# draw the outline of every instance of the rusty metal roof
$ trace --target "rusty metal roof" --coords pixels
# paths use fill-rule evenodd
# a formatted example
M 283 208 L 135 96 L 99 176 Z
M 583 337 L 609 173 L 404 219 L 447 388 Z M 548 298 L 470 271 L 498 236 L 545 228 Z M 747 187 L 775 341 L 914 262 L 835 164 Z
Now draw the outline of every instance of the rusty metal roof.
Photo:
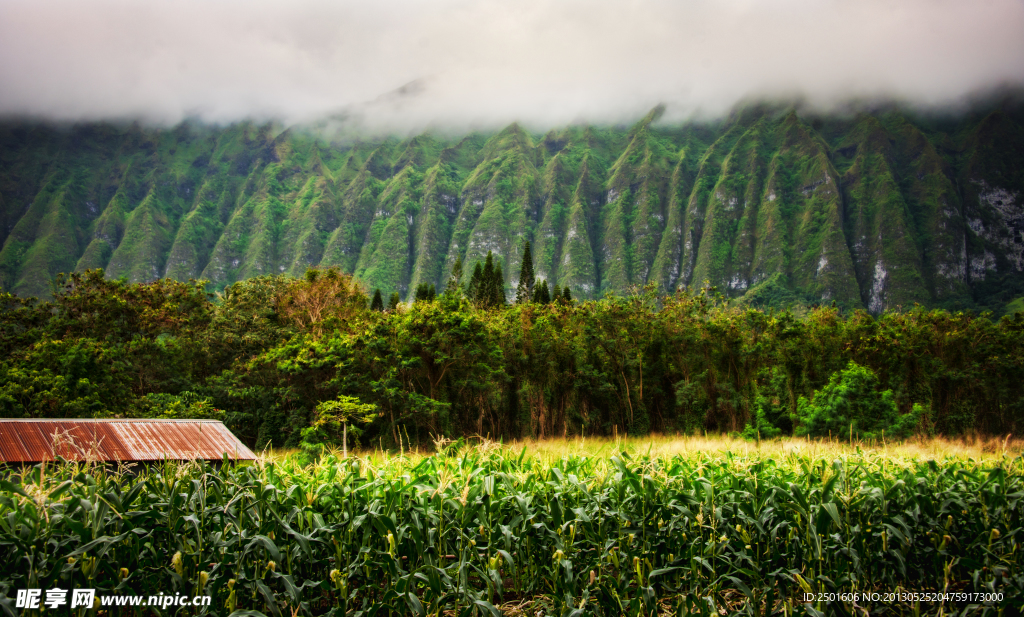
M 35 463 L 62 457 L 69 460 L 133 461 L 190 460 L 194 459 L 221 460 L 225 455 L 232 460 L 254 460 L 256 455 L 243 444 L 218 420 L 90 419 L 61 420 L 51 419 L 0 419 L 0 463 Z

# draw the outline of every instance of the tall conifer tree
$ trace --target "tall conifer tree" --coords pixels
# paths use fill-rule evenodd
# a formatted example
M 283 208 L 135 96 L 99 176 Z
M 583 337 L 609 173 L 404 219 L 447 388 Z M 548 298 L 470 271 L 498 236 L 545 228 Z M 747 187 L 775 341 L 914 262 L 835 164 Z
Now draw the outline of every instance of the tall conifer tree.
M 532 262 L 531 245 L 529 241 L 526 241 L 523 256 L 521 270 L 516 295 L 516 303 L 521 304 L 529 302 L 532 300 L 533 291 L 535 280 L 534 270 Z
M 482 272 L 480 287 L 477 292 L 476 302 L 486 308 L 490 306 L 494 293 L 494 287 L 493 283 L 494 275 L 494 265 L 493 254 L 490 250 L 486 257 Z
M 450 296 L 458 295 L 461 290 L 461 281 L 463 273 L 463 268 L 462 259 L 460 256 L 453 265 L 445 291 L 445 295 Z
M 473 302 L 477 302 L 483 279 L 483 274 L 480 262 L 477 261 L 467 290 L 467 297 Z
M 551 298 L 548 286 L 546 280 L 543 280 L 540 284 L 536 285 L 533 301 L 539 304 L 551 304 Z
M 507 302 L 502 267 L 499 261 L 495 266 L 492 279 L 491 292 L 491 301 L 490 306 L 493 308 L 503 307 Z
M 385 309 L 384 308 L 383 301 L 380 289 L 377 289 L 374 294 L 371 304 L 371 310 L 381 312 Z

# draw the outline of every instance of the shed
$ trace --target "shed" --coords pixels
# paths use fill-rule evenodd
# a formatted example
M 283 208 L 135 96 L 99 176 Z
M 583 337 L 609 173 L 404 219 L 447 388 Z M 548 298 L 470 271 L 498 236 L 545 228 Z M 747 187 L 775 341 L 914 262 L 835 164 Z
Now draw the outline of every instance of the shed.
M 225 456 L 230 460 L 252 460 L 256 458 L 252 451 L 239 441 L 219 420 L 110 419 L 0 419 L 0 463 L 13 464 L 32 464 L 55 459 L 59 456 L 68 460 L 89 460 L 107 462 L 134 462 L 143 463 L 167 460 L 194 460 L 221 461 Z

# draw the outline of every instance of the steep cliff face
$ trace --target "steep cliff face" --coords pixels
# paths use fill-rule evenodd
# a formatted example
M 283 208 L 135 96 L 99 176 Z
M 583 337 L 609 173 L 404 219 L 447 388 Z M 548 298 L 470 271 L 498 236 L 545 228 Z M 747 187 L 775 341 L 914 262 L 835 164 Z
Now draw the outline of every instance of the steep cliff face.
M 188 124 L 169 129 L 94 124 L 60 128 L 26 123 L 0 124 L 0 286 L 17 294 L 46 296 L 56 272 L 103 267 L 110 276 L 133 280 L 206 278 L 215 288 L 246 277 L 281 273 L 300 274 L 311 265 L 337 265 L 388 295 L 426 283 L 443 287 L 456 260 L 463 259 L 465 276 L 490 251 L 501 262 L 509 295 L 516 285 L 524 242 L 532 241 L 536 277 L 568 288 L 583 299 L 654 282 L 664 291 L 712 284 L 733 297 L 756 293 L 763 285 L 782 285 L 809 302 L 832 301 L 877 312 L 918 303 L 995 308 L 1024 292 L 1024 112 L 1012 104 L 941 120 L 918 117 L 895 108 L 843 118 L 804 116 L 791 109 L 752 104 L 719 122 L 661 125 L 657 108 L 629 129 L 574 126 L 535 136 L 515 123 L 496 134 L 449 139 L 431 135 L 343 144 L 326 141 L 300 129 L 244 123 L 221 128 Z
M 961 167 L 956 178 L 962 198 L 962 211 L 966 224 L 964 250 L 967 282 L 980 293 L 1005 298 L 1023 293 L 1019 275 L 1024 268 L 1024 154 L 1021 144 L 1024 139 L 1024 123 L 1019 112 L 1014 117 L 999 109 L 980 120 L 966 135 Z

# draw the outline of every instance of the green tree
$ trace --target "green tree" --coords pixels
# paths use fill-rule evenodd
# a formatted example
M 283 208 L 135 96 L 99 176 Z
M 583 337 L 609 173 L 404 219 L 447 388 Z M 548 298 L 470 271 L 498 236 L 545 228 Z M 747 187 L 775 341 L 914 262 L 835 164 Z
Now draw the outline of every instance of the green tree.
M 481 268 L 478 261 L 477 266 L 481 274 L 477 278 L 477 270 L 475 269 L 470 289 L 475 289 L 475 293 L 470 296 L 476 306 L 486 309 L 491 309 L 505 306 L 507 299 L 505 293 L 504 277 L 501 264 L 495 260 L 493 253 L 489 251 L 485 260 L 484 266 Z
M 550 304 L 552 300 L 548 288 L 547 281 L 543 280 L 540 284 L 535 287 L 533 302 L 540 304 Z
M 502 349 L 492 335 L 491 325 L 498 313 L 473 310 L 466 299 L 433 303 L 417 303 L 401 319 L 394 336 L 394 344 L 399 350 L 397 363 L 401 368 L 407 389 L 442 404 L 430 409 L 431 415 L 423 417 L 427 421 L 426 432 L 433 434 L 466 434 L 475 431 L 483 435 L 482 418 L 498 413 L 503 373 Z M 449 405 L 456 418 L 445 418 Z M 500 419 L 495 419 L 494 426 L 500 426 Z
M 477 302 L 483 282 L 483 270 L 480 262 L 476 262 L 467 290 L 467 296 L 473 303 Z
M 463 274 L 463 267 L 462 258 L 458 257 L 452 268 L 444 293 L 448 296 L 454 296 L 460 294 L 462 289 L 461 285 L 461 281 Z
M 517 285 L 516 304 L 523 304 L 532 301 L 535 278 L 531 252 L 531 245 L 529 241 L 526 241 L 522 259 L 522 263 L 519 280 Z
M 213 406 L 211 399 L 189 391 L 184 391 L 176 395 L 165 393 L 151 393 L 134 401 L 129 415 L 138 418 L 186 419 L 223 419 L 223 412 Z
M 436 288 L 434 284 L 420 283 L 417 287 L 415 293 L 415 302 L 430 302 L 436 300 Z
M 397 309 L 401 301 L 400 296 L 398 292 L 393 292 L 390 297 L 388 307 L 388 311 L 393 311 Z
M 379 312 L 383 312 L 384 308 L 383 301 L 380 289 L 376 289 L 371 304 L 371 310 Z
M 494 260 L 492 251 L 488 251 L 482 271 L 481 279 L 475 300 L 478 305 L 484 308 L 490 308 L 493 299 L 495 295 L 494 282 Z
M 492 280 L 489 305 L 493 308 L 499 308 L 504 307 L 507 303 L 502 266 L 500 262 L 495 264 Z
M 414 302 L 420 302 L 429 301 L 429 286 L 425 283 L 420 283 L 416 288 L 414 296 Z
M 363 423 L 371 421 L 377 414 L 377 406 L 373 404 L 364 404 L 356 397 L 342 395 L 333 400 L 324 401 L 317 405 L 315 413 L 315 419 L 310 427 L 302 431 L 304 445 L 316 446 L 312 439 L 317 437 L 319 432 L 326 430 L 329 436 L 333 430 L 335 434 L 339 425 L 341 429 L 343 456 L 347 458 L 347 436 L 349 423 Z
M 899 414 L 892 390 L 881 390 L 879 382 L 872 370 L 851 361 L 846 368 L 833 374 L 825 387 L 810 398 L 800 397 L 797 412 L 797 435 L 845 437 L 868 439 L 879 438 L 884 433 L 895 438 L 905 438 L 914 432 L 920 412 L 920 407 L 907 414 Z

